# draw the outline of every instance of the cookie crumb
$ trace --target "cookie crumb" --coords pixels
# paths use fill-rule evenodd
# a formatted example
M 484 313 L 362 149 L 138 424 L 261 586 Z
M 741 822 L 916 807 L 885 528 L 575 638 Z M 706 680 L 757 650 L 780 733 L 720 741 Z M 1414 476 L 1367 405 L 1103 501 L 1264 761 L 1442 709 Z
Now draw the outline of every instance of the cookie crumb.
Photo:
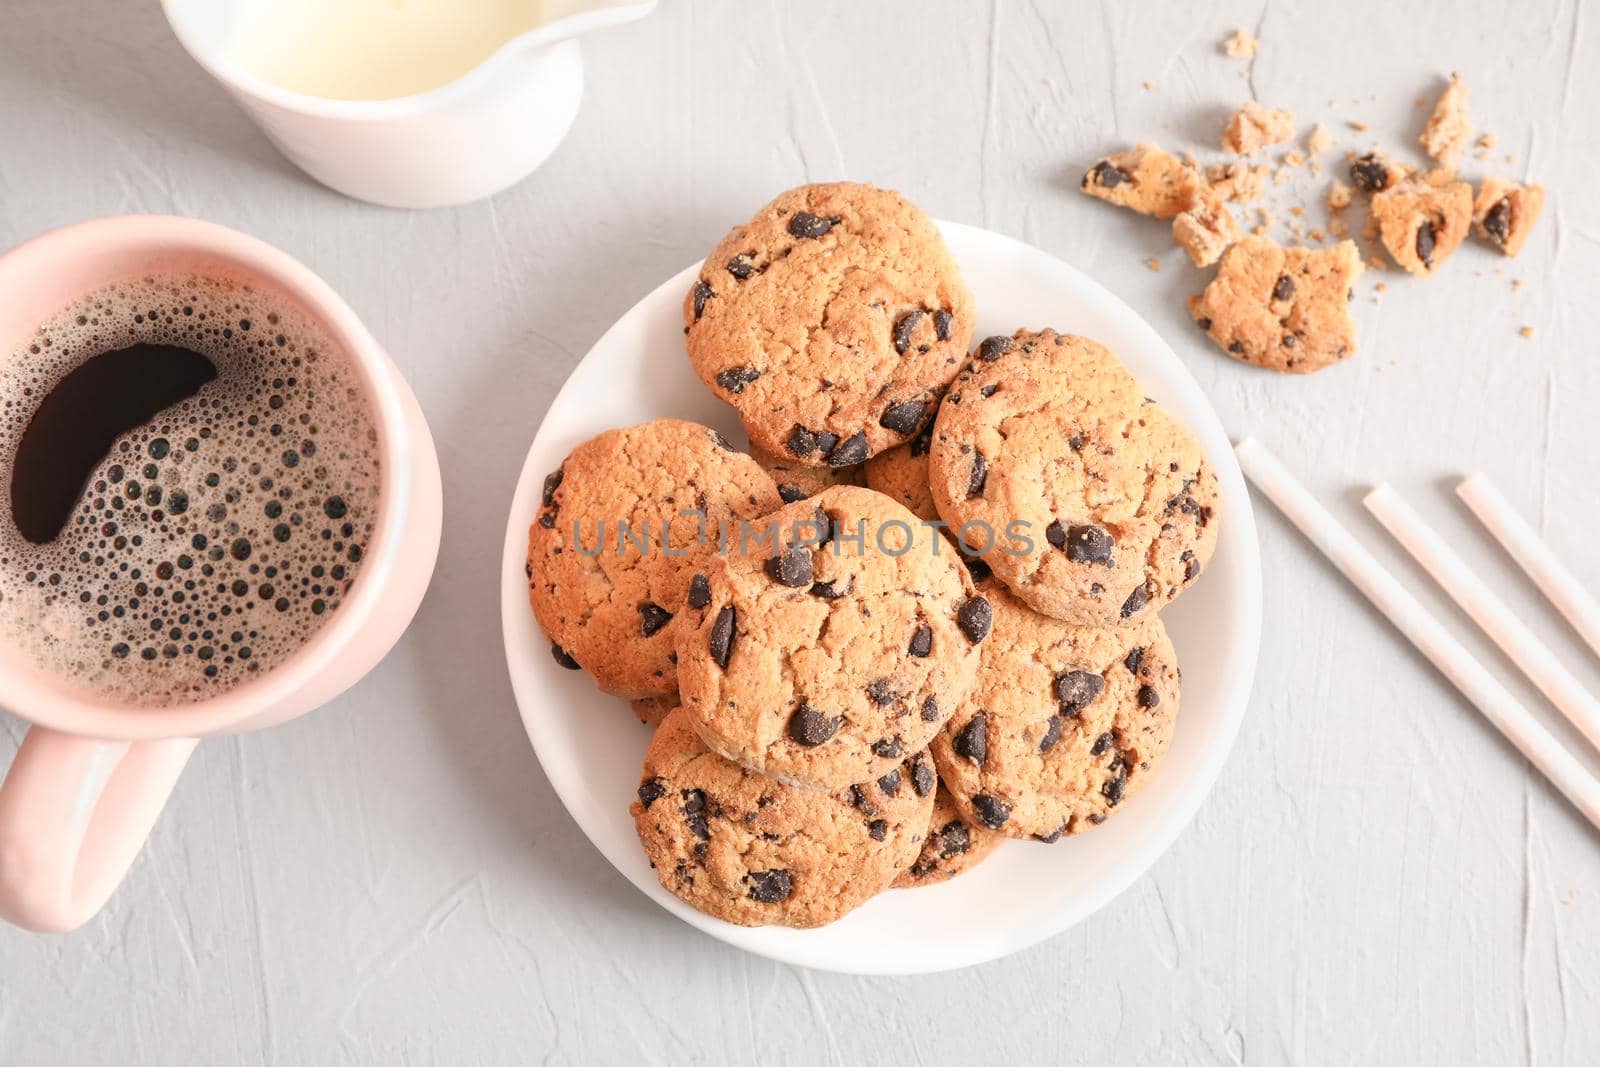
M 1231 58 L 1238 59 L 1252 59 L 1256 56 L 1259 46 L 1259 41 L 1250 31 L 1240 28 L 1222 42 L 1222 48 L 1225 54 Z
M 1313 126 L 1307 137 L 1306 148 L 1313 155 L 1319 155 L 1328 151 L 1334 145 L 1331 133 L 1323 123 L 1317 122 Z
M 1523 280 L 1520 278 L 1515 278 L 1511 280 L 1511 287 L 1513 291 L 1520 291 L 1523 287 Z
M 1144 261 L 1144 265 L 1152 272 L 1159 272 L 1161 268 L 1160 260 L 1154 257 L 1150 257 Z
M 1522 337 L 1526 339 L 1532 339 L 1535 334 L 1535 330 L 1533 326 L 1529 325 L 1524 325 L 1519 332 Z
M 1449 85 L 1441 95 L 1419 139 L 1420 144 L 1429 156 L 1448 169 L 1454 169 L 1471 137 L 1467 85 L 1459 74 L 1453 74 Z
M 1369 126 L 1364 122 L 1356 120 L 1350 120 L 1347 125 L 1353 130 L 1360 132 L 1365 132 L 1369 130 Z
M 1252 99 L 1242 104 L 1229 121 L 1222 140 L 1222 147 L 1240 155 L 1252 155 L 1268 146 L 1287 142 L 1294 137 L 1294 115 L 1286 109 L 1264 107 Z
M 1143 88 L 1147 91 L 1156 91 L 1156 84 L 1152 81 L 1143 81 Z

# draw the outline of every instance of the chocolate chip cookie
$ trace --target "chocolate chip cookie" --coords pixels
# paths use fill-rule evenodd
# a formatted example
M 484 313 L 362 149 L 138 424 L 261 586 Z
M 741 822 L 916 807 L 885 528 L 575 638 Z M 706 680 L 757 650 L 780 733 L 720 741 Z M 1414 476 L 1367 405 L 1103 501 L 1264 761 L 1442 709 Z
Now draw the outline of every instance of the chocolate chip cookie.
M 994 608 L 993 633 L 982 649 L 978 681 L 931 746 L 940 776 L 964 818 L 1004 835 L 1051 841 L 1095 827 L 1144 786 L 1169 747 L 1179 706 L 1179 673 L 1173 648 L 1158 616 L 1146 612 L 1136 626 L 1111 629 L 1073 626 L 1039 614 L 991 581 L 981 586 Z
M 852 466 L 915 435 L 931 413 L 936 395 L 958 370 L 974 326 L 974 302 L 932 221 L 900 194 L 860 183 L 806 185 L 782 194 L 733 231 L 711 253 L 683 303 L 687 345 L 694 371 L 715 393 L 737 409 L 753 446 L 809 466 Z
M 941 784 L 937 790 L 930 826 L 918 858 L 894 880 L 893 888 L 912 888 L 946 881 L 975 866 L 990 855 L 1004 837 L 964 815 L 947 789 Z
M 916 859 L 929 826 L 936 776 L 925 751 L 903 759 L 876 779 L 830 791 L 808 791 L 784 785 L 747 770 L 707 749 L 681 710 L 668 714 L 648 748 L 632 813 L 638 835 L 663 887 L 696 909 L 734 924 L 815 927 L 834 921 L 885 888 Z
M 1473 219 L 1473 194 L 1469 183 L 1451 180 L 1448 175 L 1436 171 L 1402 181 L 1372 196 L 1368 222 L 1396 264 L 1418 277 L 1430 278 L 1456 250 L 1468 234 Z
M 791 457 L 770 453 L 752 446 L 750 454 L 774 480 L 784 503 L 790 503 L 812 496 L 835 484 L 862 485 L 864 480 L 864 466 L 838 467 L 817 467 L 804 465 Z
M 1189 313 L 1220 349 L 1239 361 L 1279 372 L 1310 373 L 1343 361 L 1357 351 L 1355 327 L 1348 310 L 1355 280 L 1363 270 L 1358 247 L 1348 239 L 1329 249 L 1283 247 L 1264 237 L 1245 236 L 1223 253 L 1218 272 L 1202 293 L 1189 299 Z
M 1215 475 L 1192 434 L 1140 391 L 1138 384 L 1111 352 L 1091 340 L 1046 330 L 985 341 L 947 393 L 936 423 L 930 453 L 930 482 L 939 514 L 971 549 L 980 552 L 996 576 L 1034 609 L 1079 625 L 1134 626 L 1175 597 L 1200 573 L 1216 547 L 1218 486 Z
M 770 515 L 748 544 L 731 543 L 728 552 L 709 561 L 709 599 L 699 628 L 679 631 L 677 679 L 685 713 L 710 748 L 731 760 L 790 785 L 827 790 L 880 777 L 927 744 L 972 682 L 979 645 L 988 634 L 989 610 L 949 542 L 891 499 L 866 489 L 840 485 Z
M 1153 144 L 1140 142 L 1135 148 L 1104 157 L 1089 167 L 1080 183 L 1080 190 L 1088 195 L 1131 210 L 1160 219 L 1170 219 L 1191 209 L 1204 183 L 1197 170 Z
M 540 511 L 530 528 L 527 567 L 530 600 L 536 617 L 554 645 L 552 654 L 563 667 L 588 670 L 601 690 L 629 699 L 669 694 L 675 689 L 675 624 L 689 596 L 692 575 L 705 571 L 705 560 L 716 551 L 718 524 L 760 517 L 782 505 L 776 485 L 752 458 L 733 449 L 720 434 L 696 423 L 665 419 L 604 433 L 579 446 L 545 479 Z

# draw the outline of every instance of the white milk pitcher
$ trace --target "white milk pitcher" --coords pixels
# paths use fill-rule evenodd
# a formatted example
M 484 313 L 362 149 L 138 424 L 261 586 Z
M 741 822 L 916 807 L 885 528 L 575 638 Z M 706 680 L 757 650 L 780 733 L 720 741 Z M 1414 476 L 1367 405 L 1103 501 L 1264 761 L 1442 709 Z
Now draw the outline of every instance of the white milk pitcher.
M 578 36 L 642 18 L 655 8 L 653 0 L 162 0 L 167 17 L 183 48 L 229 91 L 279 149 L 310 176 L 345 195 L 387 206 L 421 208 L 456 205 L 492 195 L 523 179 L 545 161 L 564 137 L 577 114 L 584 86 Z

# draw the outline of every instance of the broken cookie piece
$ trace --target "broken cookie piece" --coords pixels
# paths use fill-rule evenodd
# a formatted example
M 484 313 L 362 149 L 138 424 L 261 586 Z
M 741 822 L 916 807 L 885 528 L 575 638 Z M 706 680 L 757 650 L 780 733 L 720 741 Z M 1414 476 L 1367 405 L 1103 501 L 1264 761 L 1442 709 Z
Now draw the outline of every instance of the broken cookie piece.
M 1227 248 L 1241 236 L 1241 230 L 1222 198 L 1213 188 L 1201 188 L 1192 207 L 1173 218 L 1172 237 L 1188 254 L 1197 267 L 1207 267 L 1215 263 Z
M 1432 172 L 1400 183 L 1373 196 L 1368 224 L 1375 228 L 1379 239 L 1393 260 L 1412 274 L 1425 278 L 1430 277 L 1459 246 L 1467 234 L 1473 215 L 1473 199 L 1470 184 L 1450 180 L 1447 174 Z
M 1252 100 L 1244 103 L 1230 119 L 1222 140 L 1222 147 L 1241 155 L 1251 155 L 1268 146 L 1288 142 L 1294 137 L 1294 115 L 1285 109 L 1268 109 Z
M 1472 133 L 1469 119 L 1466 84 L 1459 74 L 1453 74 L 1450 84 L 1438 100 L 1419 141 L 1428 155 L 1444 167 L 1453 171 L 1471 139 Z
M 1405 178 L 1411 170 L 1406 165 L 1395 163 L 1382 153 L 1375 150 L 1350 159 L 1349 171 L 1352 184 L 1357 188 L 1369 193 L 1384 191 Z
M 1259 45 L 1258 39 L 1248 30 L 1240 28 L 1222 42 L 1222 48 L 1225 54 L 1231 58 L 1238 59 L 1253 59 L 1257 52 Z
M 1192 207 L 1202 183 L 1198 173 L 1178 159 L 1152 144 L 1141 143 L 1131 150 L 1113 154 L 1098 161 L 1089 168 L 1081 182 L 1081 190 L 1089 195 L 1140 213 L 1168 220 Z
M 1486 237 L 1508 256 L 1516 256 L 1524 244 L 1542 209 L 1545 193 L 1539 184 L 1524 185 L 1491 178 L 1482 181 L 1473 209 L 1473 220 L 1478 232 Z
M 1217 275 L 1200 295 L 1189 298 L 1190 315 L 1221 349 L 1240 361 L 1272 370 L 1294 373 L 1310 373 L 1348 358 L 1356 350 L 1355 328 L 1348 311 L 1354 281 L 1363 270 L 1356 245 L 1348 239 L 1329 249 L 1285 248 L 1266 238 L 1247 236 L 1234 243 L 1222 256 Z

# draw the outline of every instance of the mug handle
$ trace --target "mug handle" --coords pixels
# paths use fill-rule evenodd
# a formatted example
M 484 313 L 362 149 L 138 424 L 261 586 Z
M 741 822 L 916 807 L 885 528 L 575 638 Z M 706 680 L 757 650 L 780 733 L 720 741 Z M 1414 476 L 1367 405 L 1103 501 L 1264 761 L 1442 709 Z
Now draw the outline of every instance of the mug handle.
M 66 932 L 81 926 L 96 914 L 125 877 L 199 739 L 193 738 L 132 742 L 84 738 L 33 725 L 29 730 L 0 789 L 0 918 L 38 932 Z

